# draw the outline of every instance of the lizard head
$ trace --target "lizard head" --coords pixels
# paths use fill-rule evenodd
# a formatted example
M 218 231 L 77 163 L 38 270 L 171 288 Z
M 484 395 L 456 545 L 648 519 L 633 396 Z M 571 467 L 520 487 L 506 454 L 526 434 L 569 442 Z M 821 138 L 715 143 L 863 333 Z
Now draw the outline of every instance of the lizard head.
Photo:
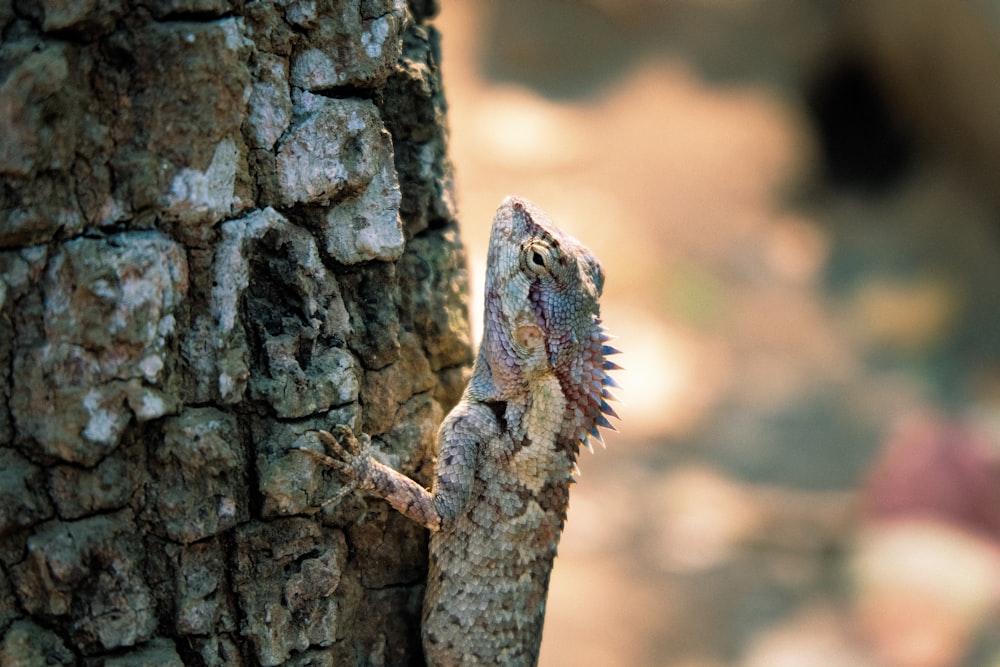
M 490 370 L 492 382 L 500 395 L 530 390 L 536 381 L 555 375 L 566 402 L 562 432 L 576 450 L 591 435 L 598 437 L 597 426 L 611 427 L 604 414 L 616 416 L 605 399 L 610 397 L 607 386 L 617 386 L 606 372 L 618 367 L 604 358 L 618 351 L 606 345 L 608 338 L 601 327 L 599 299 L 604 285 L 604 272 L 598 260 L 587 247 L 555 226 L 541 209 L 525 199 L 510 196 L 503 201 L 494 218 L 487 264 L 485 320 L 481 353 Z

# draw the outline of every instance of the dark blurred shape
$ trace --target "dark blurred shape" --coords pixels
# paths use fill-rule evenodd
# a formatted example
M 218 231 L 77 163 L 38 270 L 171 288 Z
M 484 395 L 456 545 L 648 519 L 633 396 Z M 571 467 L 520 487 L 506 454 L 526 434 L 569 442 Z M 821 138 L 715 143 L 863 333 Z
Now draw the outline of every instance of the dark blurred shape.
M 912 162 L 913 150 L 912 142 L 892 116 L 883 95 L 870 71 L 858 60 L 847 58 L 836 62 L 819 73 L 805 91 L 806 103 L 821 146 L 826 177 L 834 185 L 870 194 L 878 194 L 889 190 L 899 182 Z
M 921 416 L 911 418 L 900 424 L 872 469 L 866 489 L 864 508 L 865 520 L 875 520 L 917 518 L 930 518 L 972 531 L 1000 545 L 1000 463 L 983 437 L 967 426 L 944 419 Z
M 1000 126 L 997 111 L 1000 106 L 1000 88 L 997 77 L 1000 66 L 1000 15 L 996 1 L 955 2 L 950 0 L 880 0 L 876 2 L 835 2 L 849 31 L 842 43 L 851 44 L 881 83 L 881 90 L 918 141 L 919 146 L 932 150 L 936 157 L 946 157 L 962 169 L 969 181 L 982 187 L 982 194 L 1000 205 Z

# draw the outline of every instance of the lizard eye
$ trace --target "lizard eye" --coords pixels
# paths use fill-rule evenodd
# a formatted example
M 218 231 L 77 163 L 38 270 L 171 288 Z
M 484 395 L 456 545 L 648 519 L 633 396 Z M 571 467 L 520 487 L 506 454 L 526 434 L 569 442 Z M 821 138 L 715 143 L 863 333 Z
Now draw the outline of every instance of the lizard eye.
M 525 267 L 529 272 L 537 274 L 546 274 L 550 272 L 550 268 L 553 257 L 553 248 L 544 242 L 535 240 L 526 245 L 522 252 L 522 261 Z

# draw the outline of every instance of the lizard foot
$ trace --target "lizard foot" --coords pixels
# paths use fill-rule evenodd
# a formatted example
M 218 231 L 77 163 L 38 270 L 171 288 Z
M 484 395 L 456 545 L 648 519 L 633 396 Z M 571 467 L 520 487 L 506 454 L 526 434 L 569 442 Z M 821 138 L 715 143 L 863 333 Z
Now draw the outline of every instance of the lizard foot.
M 321 430 L 310 430 L 305 433 L 315 435 L 323 445 L 327 453 L 321 453 L 298 446 L 291 448 L 309 456 L 320 463 L 341 473 L 347 479 L 341 491 L 334 497 L 325 501 L 323 506 L 334 502 L 355 489 L 367 490 L 373 488 L 372 477 L 371 441 L 367 433 L 357 437 L 350 428 L 344 425 L 337 425 L 332 432 Z

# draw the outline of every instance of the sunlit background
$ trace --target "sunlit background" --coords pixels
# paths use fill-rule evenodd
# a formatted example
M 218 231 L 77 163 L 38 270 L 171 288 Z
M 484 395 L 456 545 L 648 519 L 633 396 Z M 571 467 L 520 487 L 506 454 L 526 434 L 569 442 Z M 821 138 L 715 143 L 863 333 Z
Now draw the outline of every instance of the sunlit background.
M 446 0 L 438 20 L 462 229 L 474 277 L 473 310 L 479 312 L 488 232 L 494 209 L 507 193 L 529 197 L 600 256 L 607 275 L 603 317 L 623 351 L 621 432 L 607 436 L 607 448 L 584 456 L 551 586 L 541 664 L 793 667 L 870 665 L 891 667 L 1000 666 L 1000 13 L 994 3 L 937 1 L 819 2 L 776 0 Z

